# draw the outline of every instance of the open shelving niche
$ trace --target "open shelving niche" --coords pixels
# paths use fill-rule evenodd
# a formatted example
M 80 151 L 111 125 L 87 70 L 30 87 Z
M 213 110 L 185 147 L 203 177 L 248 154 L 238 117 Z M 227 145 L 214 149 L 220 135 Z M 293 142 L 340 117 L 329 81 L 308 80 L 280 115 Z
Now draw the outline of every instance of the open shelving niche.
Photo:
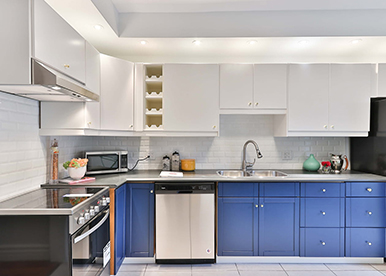
M 162 64 L 146 64 L 145 67 L 145 86 L 144 84 L 145 89 L 144 93 L 145 101 L 145 111 L 144 109 L 145 117 L 145 123 L 144 130 L 163 130 L 163 75 Z

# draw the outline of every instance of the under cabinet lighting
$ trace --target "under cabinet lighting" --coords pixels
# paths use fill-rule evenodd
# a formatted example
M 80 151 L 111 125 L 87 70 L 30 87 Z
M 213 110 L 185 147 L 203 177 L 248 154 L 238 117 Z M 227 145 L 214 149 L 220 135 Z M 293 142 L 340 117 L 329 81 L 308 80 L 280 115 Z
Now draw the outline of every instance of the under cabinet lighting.
M 361 39 L 355 39 L 350 42 L 353 44 L 357 44 L 361 42 L 363 40 Z
M 142 40 L 141 42 L 140 40 L 140 44 L 145 45 L 148 43 L 146 40 Z
M 255 40 L 250 40 L 246 42 L 249 43 L 247 44 L 253 45 L 257 43 L 257 41 Z
M 104 27 L 102 25 L 96 24 L 98 25 L 94 25 L 94 28 L 99 31 L 100 29 L 101 31 Z
M 199 40 L 193 40 L 192 43 L 197 46 L 199 46 L 201 43 L 201 41 Z
M 51 89 L 58 90 L 62 89 L 61 88 L 57 86 L 52 86 Z

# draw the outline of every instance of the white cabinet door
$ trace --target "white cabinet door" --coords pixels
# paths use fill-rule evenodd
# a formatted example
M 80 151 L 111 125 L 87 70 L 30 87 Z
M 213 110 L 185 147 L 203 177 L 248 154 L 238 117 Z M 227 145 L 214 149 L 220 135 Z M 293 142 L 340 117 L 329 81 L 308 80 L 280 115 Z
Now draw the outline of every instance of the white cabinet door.
M 164 130 L 169 131 L 217 131 L 219 120 L 219 65 L 209 64 L 165 64 L 163 68 L 164 81 L 163 86 L 164 101 L 163 105 L 164 115 L 163 113 Z
M 86 41 L 86 85 L 90 90 L 96 94 L 100 95 L 100 55 L 98 51 L 90 44 Z M 94 129 L 100 129 L 100 102 L 86 102 L 85 106 L 86 110 L 85 109 L 86 123 L 86 127 Z
M 329 129 L 333 131 L 369 131 L 370 102 L 371 84 L 371 64 L 331 64 L 331 80 L 329 98 Z
M 289 65 L 288 90 L 288 131 L 320 131 L 327 130 L 328 120 L 328 104 L 329 82 L 329 64 L 299 64 L 295 65 Z
M 252 97 L 253 93 L 253 64 L 220 64 L 220 108 L 236 108 L 253 108 L 253 103 L 252 105 L 253 99 Z
M 377 96 L 380 97 L 386 97 L 386 64 L 382 63 L 384 64 L 378 64 L 378 91 Z
M 57 70 L 76 79 L 85 84 L 85 40 L 61 17 L 43 0 L 35 0 L 33 8 L 34 12 L 33 21 L 33 42 L 34 50 L 32 55 L 36 58 Z
M 287 109 L 287 64 L 255 64 L 254 67 L 254 100 L 253 104 L 256 108 L 269 109 L 269 108 L 276 109 Z
M 101 54 L 101 97 L 100 101 L 101 105 L 101 129 L 106 130 L 133 130 L 133 88 L 134 66 L 132 62 Z

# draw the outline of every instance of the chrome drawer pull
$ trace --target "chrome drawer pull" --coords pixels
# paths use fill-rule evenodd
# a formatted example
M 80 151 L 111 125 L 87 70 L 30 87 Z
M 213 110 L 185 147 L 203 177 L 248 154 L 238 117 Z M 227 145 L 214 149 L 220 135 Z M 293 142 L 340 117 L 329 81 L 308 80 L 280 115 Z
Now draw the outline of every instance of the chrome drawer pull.
M 326 191 L 325 187 L 324 189 L 323 187 L 322 192 L 325 193 Z
M 320 241 L 323 247 L 324 246 L 327 244 L 323 241 Z
M 372 212 L 371 211 L 367 211 L 368 215 L 372 215 Z
M 321 213 L 323 216 L 326 215 L 326 212 L 322 211 L 321 212 Z
M 372 245 L 372 243 L 368 241 L 365 242 L 370 246 Z
M 370 188 L 366 188 L 366 189 L 370 194 L 372 192 L 372 188 L 368 187 Z

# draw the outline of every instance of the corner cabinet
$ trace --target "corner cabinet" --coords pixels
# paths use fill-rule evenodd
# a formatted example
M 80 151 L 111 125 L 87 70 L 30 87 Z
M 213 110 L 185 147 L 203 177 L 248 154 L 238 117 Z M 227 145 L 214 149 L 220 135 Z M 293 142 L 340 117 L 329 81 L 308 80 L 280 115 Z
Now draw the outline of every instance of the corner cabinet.
M 163 64 L 163 128 L 165 131 L 186 132 L 204 132 L 217 134 L 219 127 L 219 65 L 215 64 Z
M 275 117 L 275 136 L 367 136 L 369 130 L 370 108 L 370 97 L 373 84 L 374 66 L 370 64 L 289 64 L 288 85 L 288 114 Z

